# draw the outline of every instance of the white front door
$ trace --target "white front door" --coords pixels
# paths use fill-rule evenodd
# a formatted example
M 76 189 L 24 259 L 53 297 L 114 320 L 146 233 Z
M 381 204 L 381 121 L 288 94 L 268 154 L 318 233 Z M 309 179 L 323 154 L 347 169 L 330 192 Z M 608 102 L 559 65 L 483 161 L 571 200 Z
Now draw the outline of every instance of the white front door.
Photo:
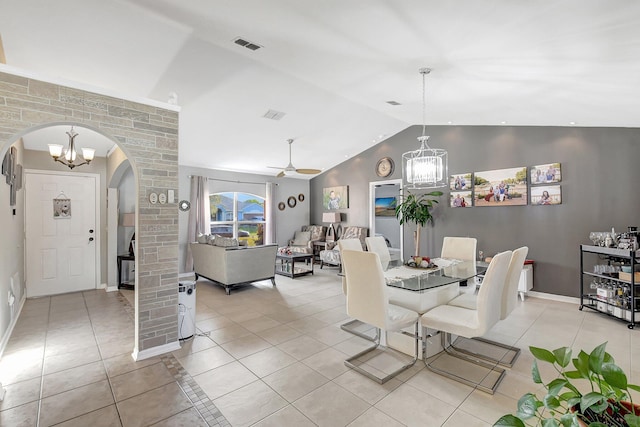
M 26 280 L 27 297 L 43 296 L 97 288 L 96 275 L 97 232 L 96 225 L 96 201 L 97 175 L 70 173 L 63 174 L 34 171 L 26 171 L 25 179 Z

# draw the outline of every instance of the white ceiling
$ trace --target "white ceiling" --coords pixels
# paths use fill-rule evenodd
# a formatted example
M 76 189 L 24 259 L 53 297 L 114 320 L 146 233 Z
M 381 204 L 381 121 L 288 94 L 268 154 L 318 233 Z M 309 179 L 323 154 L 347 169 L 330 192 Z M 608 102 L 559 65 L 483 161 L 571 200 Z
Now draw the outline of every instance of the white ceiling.
M 514 125 L 639 127 L 640 83 L 640 2 L 631 0 L 567 0 L 563 1 L 477 0 L 436 1 L 432 0 L 77 0 L 0 0 L 0 29 L 8 65 L 49 76 L 96 86 L 129 95 L 167 102 L 170 92 L 177 93 L 180 107 L 180 165 L 273 174 L 266 166 L 287 166 L 288 157 L 287 139 L 294 138 L 292 163 L 299 168 L 329 168 L 413 124 L 422 124 L 422 79 L 417 69 L 427 66 L 434 70 L 427 78 L 427 125 Z M 253 52 L 232 42 L 238 36 L 265 47 Z M 270 109 L 287 113 L 279 122 L 261 117 Z M 400 106 L 386 104 L 394 99 Z

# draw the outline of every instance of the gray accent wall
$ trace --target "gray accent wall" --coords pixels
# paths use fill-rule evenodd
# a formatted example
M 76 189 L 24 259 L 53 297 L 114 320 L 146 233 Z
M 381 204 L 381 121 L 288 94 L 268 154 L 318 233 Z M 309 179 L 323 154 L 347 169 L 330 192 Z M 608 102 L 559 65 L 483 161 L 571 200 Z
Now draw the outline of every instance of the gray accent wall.
M 625 230 L 629 226 L 640 226 L 640 192 L 636 186 L 640 181 L 640 129 L 634 128 L 524 127 L 490 126 L 428 126 L 431 147 L 448 149 L 449 155 L 449 173 L 453 174 L 560 162 L 562 169 L 562 204 L 551 206 L 499 206 L 458 209 L 448 208 L 448 189 L 434 212 L 435 224 L 423 232 L 421 246 L 424 255 L 439 255 L 443 236 L 471 236 L 478 238 L 478 248 L 488 255 L 525 245 L 529 247 L 529 258 L 534 260 L 534 291 L 574 297 L 579 296 L 579 244 L 589 244 L 589 231 Z M 311 180 L 311 222 L 319 222 L 322 214 L 322 188 L 339 185 L 349 185 L 349 208 L 342 211 L 343 221 L 349 225 L 369 225 L 368 182 L 383 180 L 375 174 L 376 161 L 388 155 L 395 161 L 395 171 L 388 179 L 402 178 L 401 156 L 404 152 L 417 149 L 421 126 L 412 126 Z M 404 236 L 405 254 L 413 253 L 413 225 L 407 225 Z

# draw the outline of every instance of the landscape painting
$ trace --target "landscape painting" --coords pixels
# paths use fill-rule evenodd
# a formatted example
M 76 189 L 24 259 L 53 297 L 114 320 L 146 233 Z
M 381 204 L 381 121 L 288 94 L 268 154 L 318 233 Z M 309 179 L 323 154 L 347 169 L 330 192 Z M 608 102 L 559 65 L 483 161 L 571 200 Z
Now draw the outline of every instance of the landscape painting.
M 375 199 L 375 216 L 388 216 L 395 217 L 395 211 L 397 200 L 395 197 L 383 197 Z
M 528 205 L 527 182 L 527 167 L 523 167 L 476 172 L 474 174 L 475 206 L 505 206 Z

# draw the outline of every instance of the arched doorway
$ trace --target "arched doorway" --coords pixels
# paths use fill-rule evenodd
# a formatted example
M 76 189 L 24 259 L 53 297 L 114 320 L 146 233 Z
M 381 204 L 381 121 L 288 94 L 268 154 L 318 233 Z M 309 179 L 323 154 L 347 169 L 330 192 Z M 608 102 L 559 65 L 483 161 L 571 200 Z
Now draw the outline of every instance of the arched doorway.
M 5 101 L 0 107 L 0 152 L 4 152 L 12 143 L 29 131 L 55 123 L 69 123 L 69 117 L 79 117 L 83 126 L 90 128 L 116 142 L 131 163 L 136 182 L 136 219 L 137 253 L 135 313 L 135 341 L 133 345 L 133 358 L 141 359 L 178 349 L 177 324 L 178 241 L 177 208 L 176 203 L 159 205 L 150 202 L 149 195 L 178 190 L 178 107 L 153 102 L 137 102 L 35 79 L 27 76 L 0 72 L 0 80 L 6 92 Z M 5 276 L 10 271 L 0 271 L 0 276 Z

